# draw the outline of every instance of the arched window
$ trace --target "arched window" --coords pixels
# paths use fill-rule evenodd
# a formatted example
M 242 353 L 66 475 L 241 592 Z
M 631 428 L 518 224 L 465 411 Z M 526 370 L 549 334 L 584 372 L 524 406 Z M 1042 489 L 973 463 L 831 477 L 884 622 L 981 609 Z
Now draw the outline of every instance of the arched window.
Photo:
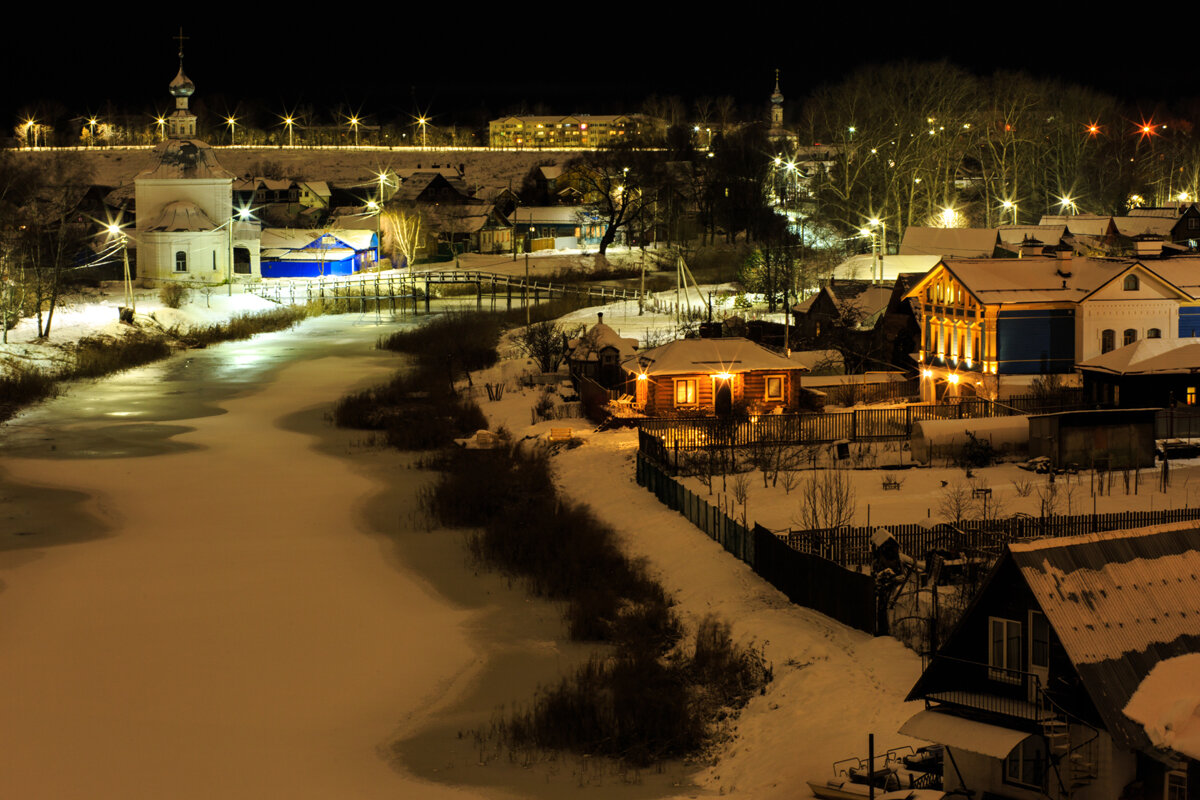
M 1161 338 L 1161 330 L 1157 328 L 1151 328 L 1147 330 L 1146 339 L 1157 339 Z
M 1101 353 L 1107 353 L 1115 348 L 1115 331 L 1112 329 L 1106 329 L 1102 331 L 1101 338 Z
M 187 256 L 186 252 L 181 250 L 182 251 L 176 251 L 175 256 L 175 272 L 187 272 Z
M 1139 288 L 1139 279 L 1137 275 L 1131 274 L 1125 277 L 1123 287 L 1124 291 L 1137 291 Z
M 1125 329 L 1123 336 L 1123 345 L 1129 345 L 1137 341 L 1137 333 L 1136 329 Z

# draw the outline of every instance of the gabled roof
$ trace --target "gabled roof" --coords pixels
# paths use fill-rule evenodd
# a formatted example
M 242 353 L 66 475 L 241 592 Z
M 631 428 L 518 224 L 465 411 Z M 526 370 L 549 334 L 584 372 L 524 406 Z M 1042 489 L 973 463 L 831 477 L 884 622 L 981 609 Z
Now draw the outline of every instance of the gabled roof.
M 655 376 L 698 374 L 737 373 L 761 370 L 793 370 L 806 368 L 747 339 L 741 338 L 707 338 L 703 339 L 683 339 L 644 351 L 622 362 L 625 371 Z
M 1018 225 L 1000 226 L 999 235 L 1002 242 L 1007 245 L 1020 245 L 1035 239 L 1046 246 L 1054 246 L 1060 243 L 1062 239 L 1066 234 L 1066 225 Z
M 1142 727 L 1122 713 L 1134 692 L 1156 664 L 1172 657 L 1200 652 L 1200 527 L 1195 521 L 1126 531 L 1115 531 L 1010 544 L 1005 557 L 1012 559 L 1059 639 L 1110 734 L 1130 750 L 1151 746 Z
M 873 269 L 883 274 L 875 276 L 882 281 L 892 281 L 898 274 L 912 272 L 926 272 L 937 264 L 941 257 L 940 255 L 892 255 L 880 256 L 878 267 L 871 253 L 850 256 L 835 267 L 831 277 L 837 280 L 870 280 Z
M 341 249 L 362 250 L 371 249 L 374 236 L 374 230 L 321 229 L 308 230 L 285 228 L 263 228 L 261 234 L 261 247 L 265 250 L 320 250 Z M 332 237 L 330 245 L 323 247 L 317 243 L 324 236 Z
M 1112 217 L 1107 215 L 1043 215 L 1040 220 L 1039 225 L 1064 225 L 1070 234 L 1102 237 L 1108 235 L 1112 221 Z
M 975 298 L 985 304 L 1014 303 L 1078 302 L 1132 265 L 1129 260 L 1081 258 L 1060 259 L 1049 257 L 1027 257 L 1019 259 L 945 259 L 939 265 L 960 281 Z M 932 271 L 905 296 L 914 298 L 921 292 L 925 284 L 935 276 L 936 270 Z
M 1121 235 L 1130 238 L 1141 236 L 1168 237 L 1177 221 L 1176 217 L 1146 216 L 1130 216 L 1128 217 L 1113 217 L 1113 223 Z
M 1200 340 L 1190 339 L 1145 338 L 1076 364 L 1078 369 L 1118 375 L 1182 374 L 1200 371 Z
M 588 216 L 586 210 L 579 207 L 565 206 L 540 206 L 536 207 L 519 207 L 513 210 L 512 218 L 513 224 L 578 224 Z
M 637 350 L 639 340 L 635 337 L 622 337 L 612 328 L 602 322 L 596 322 L 582 337 L 570 340 L 567 345 L 571 351 L 571 359 L 577 361 L 587 361 L 598 360 L 600 351 L 607 347 L 616 349 L 619 357 L 623 359 L 632 356 Z
M 995 229 L 953 228 L 934 228 L 911 226 L 906 229 L 899 250 L 899 255 L 933 255 L 942 257 L 991 258 L 1000 242 L 999 232 Z

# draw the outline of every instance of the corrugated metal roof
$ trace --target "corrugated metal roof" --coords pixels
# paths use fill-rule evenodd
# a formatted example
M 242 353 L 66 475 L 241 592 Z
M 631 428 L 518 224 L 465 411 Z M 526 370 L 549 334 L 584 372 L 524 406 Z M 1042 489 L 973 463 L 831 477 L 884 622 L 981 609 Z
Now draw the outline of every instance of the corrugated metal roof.
M 1143 678 L 1160 660 L 1200 651 L 1200 528 L 1195 521 L 1127 531 L 1114 531 L 1009 545 L 1009 552 L 1056 633 L 1111 734 L 1130 749 L 1150 745 L 1142 728 L 1122 712 Z

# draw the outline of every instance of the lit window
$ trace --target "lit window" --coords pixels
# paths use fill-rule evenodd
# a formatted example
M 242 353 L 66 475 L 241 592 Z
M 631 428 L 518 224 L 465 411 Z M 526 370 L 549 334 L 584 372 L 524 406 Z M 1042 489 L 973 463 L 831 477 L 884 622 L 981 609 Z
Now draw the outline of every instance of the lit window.
M 782 401 L 784 398 L 784 380 L 783 376 L 767 376 L 765 380 L 765 399 L 769 401 Z
M 990 617 L 989 660 L 989 677 L 994 680 L 1010 683 L 1021 683 L 1021 623 L 1017 621 Z
M 1137 291 L 1139 288 L 1139 279 L 1137 275 L 1131 275 L 1125 276 L 1123 288 L 1126 291 Z
M 1196 393 L 1197 389 L 1193 386 L 1186 387 L 1186 405 L 1196 405 Z
M 693 406 L 697 404 L 697 381 L 694 379 L 679 379 L 674 382 L 675 394 L 675 406 Z
M 1101 338 L 1101 353 L 1107 353 L 1115 348 L 1115 331 L 1111 329 L 1106 329 L 1102 331 Z
M 1126 329 L 1123 333 L 1123 345 L 1129 345 L 1137 341 L 1137 333 L 1136 329 Z
M 175 272 L 187 272 L 187 255 L 185 251 L 177 251 L 175 254 Z

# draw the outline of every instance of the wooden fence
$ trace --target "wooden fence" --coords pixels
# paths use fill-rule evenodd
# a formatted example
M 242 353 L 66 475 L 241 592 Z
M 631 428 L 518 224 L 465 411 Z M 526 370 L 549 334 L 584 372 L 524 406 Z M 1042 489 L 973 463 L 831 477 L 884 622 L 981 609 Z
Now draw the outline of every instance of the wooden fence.
M 637 483 L 646 488 L 668 507 L 677 511 L 782 592 L 793 602 L 815 610 L 868 633 L 876 634 L 876 592 L 874 578 L 864 572 L 850 570 L 820 556 L 794 549 L 777 535 L 759 525 L 749 529 L 688 489 L 669 475 L 665 467 L 639 452 L 636 461 Z
M 871 560 L 871 535 L 881 527 L 885 527 L 897 541 L 902 551 L 919 559 L 934 548 L 970 554 L 998 554 L 1008 542 L 1035 537 L 1059 537 L 1096 532 L 1141 527 L 1200 519 L 1200 507 L 1152 511 L 1134 511 L 1096 514 L 1054 515 L 1043 517 L 1017 516 L 989 521 L 965 520 L 953 525 L 940 524 L 932 526 L 909 523 L 846 527 L 834 530 L 789 530 L 783 536 L 793 549 L 815 554 L 846 567 L 870 566 Z

